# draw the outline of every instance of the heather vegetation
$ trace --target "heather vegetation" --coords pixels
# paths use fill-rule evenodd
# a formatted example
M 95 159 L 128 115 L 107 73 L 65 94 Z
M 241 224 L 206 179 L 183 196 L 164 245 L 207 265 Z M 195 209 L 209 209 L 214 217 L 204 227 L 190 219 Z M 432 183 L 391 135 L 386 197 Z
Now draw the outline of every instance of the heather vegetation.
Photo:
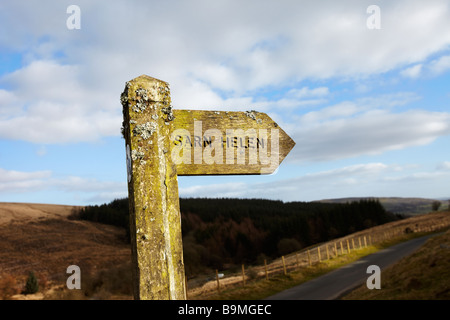
M 400 217 L 386 211 L 377 199 L 368 199 L 345 203 L 293 202 L 286 203 L 279 201 L 256 199 L 227 199 L 181 198 L 180 203 L 186 273 L 189 277 L 213 269 L 225 269 L 234 265 L 259 263 L 264 259 L 274 258 L 309 246 L 313 244 L 326 241 L 377 225 L 396 220 Z M 129 229 L 128 212 L 128 199 L 117 199 L 108 204 L 84 207 L 77 215 L 81 219 L 111 224 Z

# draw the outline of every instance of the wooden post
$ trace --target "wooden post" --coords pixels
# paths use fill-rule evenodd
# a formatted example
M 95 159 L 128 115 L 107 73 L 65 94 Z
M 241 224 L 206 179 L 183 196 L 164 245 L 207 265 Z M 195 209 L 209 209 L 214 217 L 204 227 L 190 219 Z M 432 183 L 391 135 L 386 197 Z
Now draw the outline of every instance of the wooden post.
M 268 260 L 264 259 L 265 274 L 266 281 L 267 280 L 269 280 L 268 276 L 267 261 Z
M 352 238 L 352 247 L 354 251 L 355 249 L 355 245 L 354 238 Z
M 367 245 L 366 236 L 364 236 L 364 247 L 367 248 Z
M 358 238 L 359 244 L 359 249 L 363 248 L 362 247 L 361 241 L 361 237 Z
M 128 192 L 129 196 L 131 242 L 133 273 L 133 291 L 135 299 L 184 299 L 186 295 L 182 245 L 181 222 L 178 193 L 177 175 L 272 174 L 296 143 L 266 114 L 254 111 L 239 112 L 187 110 L 172 110 L 169 86 L 166 82 L 144 75 L 126 83 L 125 89 L 120 98 L 123 108 L 123 133 L 126 143 Z M 196 144 L 180 143 L 182 136 L 191 141 L 193 132 Z M 240 141 L 239 146 L 235 142 L 224 144 L 224 135 L 227 140 Z M 259 157 L 255 144 L 255 140 L 260 139 Z
M 286 264 L 285 265 L 285 260 L 284 256 L 282 256 L 283 268 L 285 277 L 287 275 Z
M 328 245 L 327 243 L 326 248 L 327 260 L 331 259 L 330 258 Z
M 245 268 L 243 263 L 242 265 L 242 278 L 244 288 L 246 284 L 245 277 Z
M 321 260 L 320 246 L 317 247 L 318 255 L 318 261 L 320 264 Z
M 310 253 L 310 250 L 307 250 L 309 264 L 310 267 L 312 265 Z
M 342 241 L 340 241 L 340 247 L 342 256 L 344 254 Z
M 216 275 L 217 289 L 220 294 L 221 289 L 220 291 L 220 283 L 219 278 L 218 271 L 216 268 Z
M 334 242 L 334 248 L 336 257 L 338 257 L 337 242 Z
M 178 187 L 176 167 L 170 156 L 170 123 L 173 119 L 171 111 L 171 102 L 169 86 L 166 82 L 143 75 L 126 83 L 125 89 L 121 96 L 124 117 L 123 128 L 123 133 L 126 143 L 131 240 L 132 246 L 133 280 L 134 278 L 133 290 L 135 299 L 147 300 L 151 299 L 180 300 L 185 298 L 185 279 L 182 247 L 181 221 L 179 208 Z
M 298 253 L 296 253 L 296 262 L 297 270 L 300 266 Z
M 350 251 L 349 240 L 347 239 L 346 241 L 347 245 L 347 252 L 349 255 Z

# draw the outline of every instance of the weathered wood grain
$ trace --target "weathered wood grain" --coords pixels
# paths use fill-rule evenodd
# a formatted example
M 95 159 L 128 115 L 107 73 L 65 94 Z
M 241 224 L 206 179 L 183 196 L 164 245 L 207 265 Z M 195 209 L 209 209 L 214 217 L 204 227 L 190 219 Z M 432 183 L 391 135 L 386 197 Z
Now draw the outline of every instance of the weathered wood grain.
M 266 114 L 254 111 L 238 112 L 194 110 L 173 110 L 174 120 L 170 123 L 171 133 L 171 149 L 172 159 L 177 167 L 178 176 L 195 175 L 248 175 L 269 174 L 274 172 L 296 143 Z
M 121 99 L 124 109 L 124 133 L 127 151 L 128 187 L 130 206 L 130 225 L 132 248 L 134 288 L 135 299 L 144 300 L 177 300 L 185 298 L 185 279 L 182 247 L 182 240 L 176 168 L 168 154 L 170 147 L 168 123 L 171 119 L 170 94 L 167 83 L 147 76 L 141 76 L 128 82 Z

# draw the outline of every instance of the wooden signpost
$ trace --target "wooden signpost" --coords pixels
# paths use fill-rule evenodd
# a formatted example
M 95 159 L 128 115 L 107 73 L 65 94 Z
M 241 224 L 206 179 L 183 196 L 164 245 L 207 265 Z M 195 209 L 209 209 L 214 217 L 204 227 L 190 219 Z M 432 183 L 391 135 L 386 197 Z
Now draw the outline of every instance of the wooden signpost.
M 121 96 L 124 117 L 123 132 L 126 144 L 131 239 L 132 243 L 133 285 L 135 299 L 154 299 L 177 300 L 186 298 L 180 212 L 177 176 L 186 175 L 232 175 L 269 174 L 274 172 L 281 162 L 295 145 L 294 141 L 266 114 L 253 111 L 235 112 L 187 110 L 172 110 L 169 83 L 143 75 L 126 83 L 125 89 Z
M 238 112 L 191 110 L 173 110 L 174 119 L 171 128 L 171 151 L 172 159 L 177 165 L 177 175 L 181 176 L 192 175 L 237 175 L 268 174 L 273 173 L 295 144 L 293 140 L 266 114 L 254 111 Z

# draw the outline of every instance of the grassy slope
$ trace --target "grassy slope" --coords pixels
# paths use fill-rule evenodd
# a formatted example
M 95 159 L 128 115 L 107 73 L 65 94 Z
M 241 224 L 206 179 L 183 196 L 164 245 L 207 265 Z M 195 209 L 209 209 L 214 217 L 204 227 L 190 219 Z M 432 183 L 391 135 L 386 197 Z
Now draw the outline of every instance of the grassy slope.
M 381 275 L 381 289 L 377 290 L 370 290 L 364 285 L 342 298 L 346 300 L 431 300 L 450 299 L 450 230 L 443 235 L 431 238 L 418 250 L 413 254 L 404 258 L 399 262 L 383 271 Z
M 432 238 L 421 248 L 411 256 L 404 258 L 398 263 L 383 271 L 381 278 L 381 290 L 370 290 L 364 285 L 356 289 L 341 299 L 346 300 L 389 300 L 420 299 L 424 300 L 443 299 L 450 299 L 450 229 L 445 235 Z M 189 297 L 193 299 L 234 300 L 252 300 L 263 299 L 274 294 L 318 277 L 357 260 L 365 256 L 398 243 L 423 235 L 422 233 L 405 235 L 394 240 L 377 245 L 354 251 L 350 254 L 291 272 L 287 276 L 277 275 L 268 280 L 262 279 L 251 281 L 245 287 L 241 285 L 223 290 L 219 293 L 214 292 L 198 297 Z
M 450 216 L 450 212 L 431 212 L 424 215 L 420 215 L 382 225 L 369 229 L 372 235 L 378 238 L 384 234 L 389 234 L 395 229 L 401 233 L 401 236 L 396 236 L 390 240 L 385 240 L 371 247 L 366 251 L 362 251 L 358 250 L 349 256 L 340 256 L 339 258 L 313 265 L 313 267 L 306 268 L 302 267 L 300 270 L 289 273 L 287 277 L 282 275 L 273 277 L 269 281 L 263 280 L 257 280 L 249 281 L 246 287 L 242 289 L 242 285 L 238 285 L 234 288 L 223 289 L 219 295 L 216 291 L 208 292 L 204 291 L 199 294 L 190 294 L 189 299 L 257 299 L 264 298 L 278 292 L 299 284 L 333 270 L 339 267 L 352 262 L 366 255 L 396 244 L 425 234 L 427 227 L 423 232 L 404 233 L 404 230 L 416 227 L 420 225 L 422 230 L 427 226 L 433 225 L 437 226 L 445 220 L 447 221 Z M 359 237 L 359 234 L 354 235 Z
M 269 277 L 269 280 L 261 279 L 248 282 L 245 287 L 240 285 L 223 290 L 219 293 L 215 292 L 211 292 L 198 297 L 189 297 L 195 299 L 222 300 L 257 300 L 265 298 L 318 277 L 354 261 L 366 255 L 376 252 L 378 249 L 372 245 L 366 248 L 353 251 L 349 254 L 327 261 L 315 264 L 310 267 L 303 267 L 298 270 L 290 272 L 286 275 L 281 274 Z

